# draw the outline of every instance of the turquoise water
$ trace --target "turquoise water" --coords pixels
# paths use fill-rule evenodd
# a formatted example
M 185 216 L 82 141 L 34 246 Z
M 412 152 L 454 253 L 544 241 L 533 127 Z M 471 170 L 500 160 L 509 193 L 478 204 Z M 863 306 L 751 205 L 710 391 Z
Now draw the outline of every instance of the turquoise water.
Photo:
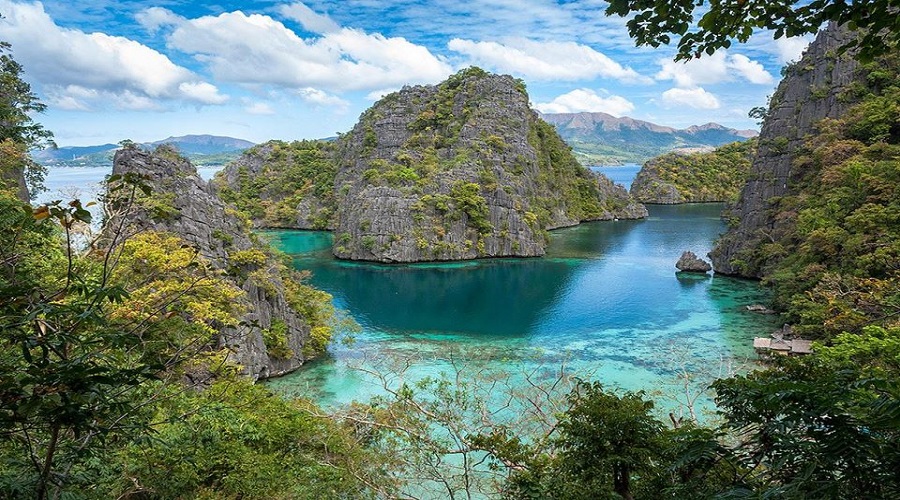
M 333 344 L 328 355 L 285 377 L 269 382 L 271 387 L 287 395 L 310 397 L 325 406 L 341 405 L 380 393 L 378 384 L 356 368 L 371 368 L 388 359 L 409 361 L 405 380 L 445 372 L 449 359 L 469 361 L 480 369 L 518 371 L 564 363 L 575 373 L 619 388 L 664 393 L 676 391 L 675 371 L 680 362 L 699 372 L 729 360 L 750 358 L 752 338 L 774 329 L 773 318 L 748 313 L 744 306 L 767 299 L 757 283 L 718 276 L 677 276 L 673 265 L 684 249 L 704 256 L 724 226 L 719 218 L 720 204 L 672 206 L 651 206 L 648 220 L 589 223 L 553 232 L 547 256 L 533 259 L 490 259 L 458 263 L 386 265 L 337 261 L 330 254 L 331 234 L 319 232 L 275 231 L 266 233 L 277 246 L 294 257 L 295 268 L 311 271 L 310 283 L 333 294 L 335 303 L 362 326 L 352 345 Z

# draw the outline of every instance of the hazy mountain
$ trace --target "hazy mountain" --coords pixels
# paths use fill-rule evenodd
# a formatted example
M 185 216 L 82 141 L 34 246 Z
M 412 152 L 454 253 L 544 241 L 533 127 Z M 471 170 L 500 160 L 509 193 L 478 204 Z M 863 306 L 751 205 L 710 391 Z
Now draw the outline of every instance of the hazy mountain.
M 572 147 L 576 155 L 584 164 L 642 163 L 651 158 L 670 151 L 683 148 L 711 149 L 721 145 L 754 137 L 759 133 L 753 130 L 737 130 L 714 123 L 677 129 L 627 117 L 617 117 L 601 112 L 585 113 L 547 113 L 541 115 L 544 120 L 555 126 L 560 134 Z
M 154 147 L 166 143 L 175 145 L 183 154 L 216 154 L 246 150 L 256 144 L 242 139 L 221 136 L 205 135 L 187 135 L 178 137 L 172 137 L 146 144 Z
M 52 163 L 56 161 L 63 161 L 76 160 L 83 157 L 116 149 L 118 146 L 115 144 L 105 144 L 101 145 L 80 147 L 76 146 L 66 147 L 61 147 L 57 149 L 46 149 L 32 152 L 33 159 L 43 164 Z
M 161 144 L 172 144 L 196 165 L 223 164 L 236 158 L 246 149 L 253 146 L 252 142 L 231 137 L 207 135 L 187 135 L 176 137 L 170 137 L 162 140 L 139 144 L 142 148 L 152 149 Z M 76 147 L 63 147 L 53 150 L 44 150 L 33 152 L 32 157 L 41 164 L 55 166 L 86 166 L 111 167 L 113 154 L 119 146 L 114 143 L 94 146 Z

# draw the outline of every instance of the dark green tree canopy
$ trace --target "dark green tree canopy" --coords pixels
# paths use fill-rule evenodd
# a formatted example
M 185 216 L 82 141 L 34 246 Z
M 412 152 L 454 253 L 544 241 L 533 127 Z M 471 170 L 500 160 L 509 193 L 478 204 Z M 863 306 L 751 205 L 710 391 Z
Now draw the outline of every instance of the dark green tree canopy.
M 25 145 L 28 149 L 52 146 L 52 133 L 31 119 L 30 113 L 43 112 L 46 107 L 33 92 L 29 84 L 21 78 L 23 68 L 9 53 L 11 46 L 8 42 L 0 42 L 0 140 L 9 139 L 16 143 Z
M 829 22 L 845 25 L 852 30 L 860 30 L 860 36 L 847 44 L 843 49 L 858 48 L 858 58 L 868 60 L 883 53 L 900 39 L 900 18 L 897 14 L 900 0 L 820 0 L 806 1 L 784 0 L 714 0 L 710 2 L 703 0 L 611 0 L 605 14 L 625 17 L 634 14 L 627 24 L 630 36 L 640 45 L 660 46 L 678 39 L 678 52 L 675 60 L 687 60 L 714 53 L 717 49 L 730 47 L 733 41 L 746 42 L 757 28 L 773 30 L 776 39 L 816 33 L 818 29 Z

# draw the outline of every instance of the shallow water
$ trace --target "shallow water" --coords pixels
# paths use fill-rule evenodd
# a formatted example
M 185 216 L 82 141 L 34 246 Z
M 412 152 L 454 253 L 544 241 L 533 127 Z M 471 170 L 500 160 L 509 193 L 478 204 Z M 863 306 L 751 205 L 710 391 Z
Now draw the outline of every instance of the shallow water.
M 331 234 L 318 232 L 274 231 L 266 233 L 276 246 L 294 257 L 295 267 L 312 272 L 310 283 L 333 294 L 336 307 L 343 309 L 362 326 L 352 346 L 332 345 L 328 355 L 293 374 L 269 382 L 270 387 L 287 395 L 310 397 L 325 406 L 336 406 L 381 393 L 377 384 L 354 366 L 371 367 L 381 360 L 396 357 L 412 359 L 405 379 L 437 375 L 448 368 L 448 359 L 466 360 L 483 369 L 518 371 L 564 363 L 572 371 L 610 386 L 665 394 L 676 390 L 675 372 L 682 363 L 697 371 L 718 367 L 723 360 L 744 359 L 752 355 L 751 338 L 774 329 L 774 319 L 746 312 L 745 305 L 765 301 L 765 293 L 755 282 L 716 276 L 676 275 L 674 264 L 684 249 L 704 256 L 724 227 L 718 216 L 722 206 L 715 204 L 650 207 L 651 218 L 641 221 L 595 222 L 553 232 L 547 256 L 533 259 L 489 259 L 458 263 L 386 265 L 337 261 L 330 254 Z

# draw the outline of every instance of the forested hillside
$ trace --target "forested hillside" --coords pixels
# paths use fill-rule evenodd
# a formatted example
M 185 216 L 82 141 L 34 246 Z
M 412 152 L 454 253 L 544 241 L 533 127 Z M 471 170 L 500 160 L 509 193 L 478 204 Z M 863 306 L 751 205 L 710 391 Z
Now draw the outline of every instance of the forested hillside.
M 721 146 L 712 152 L 684 154 L 671 153 L 657 157 L 645 163 L 632 183 L 630 192 L 641 203 L 664 204 L 735 201 L 749 174 L 752 157 L 756 150 L 756 139 Z

